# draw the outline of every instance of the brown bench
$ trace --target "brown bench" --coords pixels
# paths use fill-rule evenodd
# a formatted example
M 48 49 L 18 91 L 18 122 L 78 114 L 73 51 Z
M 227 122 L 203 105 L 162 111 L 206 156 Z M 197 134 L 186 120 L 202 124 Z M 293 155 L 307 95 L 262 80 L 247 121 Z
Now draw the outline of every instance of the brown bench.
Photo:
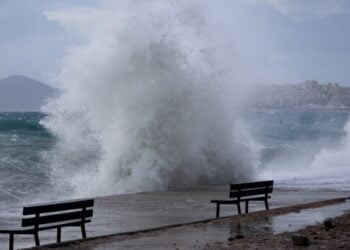
M 230 186 L 230 192 L 229 197 L 232 199 L 226 200 L 211 200 L 211 203 L 216 203 L 216 218 L 220 217 L 220 205 L 236 205 L 239 214 L 241 214 L 241 210 L 240 203 L 245 201 L 245 212 L 248 213 L 248 207 L 249 201 L 264 201 L 265 203 L 266 210 L 269 210 L 268 199 L 272 197 L 268 194 L 271 194 L 273 190 L 273 183 L 272 179 L 267 181 L 263 181 L 246 183 L 232 184 Z
M 57 229 L 57 242 L 61 242 L 61 227 L 75 226 L 81 227 L 82 238 L 86 238 L 85 224 L 92 221 L 91 220 L 93 213 L 93 209 L 94 199 L 89 199 L 87 200 L 79 200 L 56 203 L 40 204 L 39 205 L 25 206 L 23 209 L 22 228 L 4 230 L 0 230 L 0 233 L 5 234 L 9 234 L 9 249 L 13 250 L 14 244 L 14 234 L 33 234 L 36 246 L 40 246 L 39 235 L 39 231 L 53 229 Z

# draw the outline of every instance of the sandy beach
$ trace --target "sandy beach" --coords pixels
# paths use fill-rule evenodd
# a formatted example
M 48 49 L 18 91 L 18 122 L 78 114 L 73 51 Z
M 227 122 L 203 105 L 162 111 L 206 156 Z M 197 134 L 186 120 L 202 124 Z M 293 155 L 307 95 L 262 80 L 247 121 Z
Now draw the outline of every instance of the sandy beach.
M 157 239 L 161 242 L 175 242 L 170 245 L 150 246 L 149 249 L 162 249 L 166 248 L 175 249 L 185 249 L 193 245 L 192 240 L 200 240 L 199 248 L 211 247 L 216 248 L 216 240 L 226 241 L 236 229 L 231 224 L 231 219 L 245 219 L 255 221 L 257 215 L 264 219 L 268 213 L 275 213 L 269 223 L 275 228 L 269 232 L 274 235 L 282 233 L 281 229 L 275 230 L 287 222 L 280 221 L 276 215 L 280 213 L 278 209 L 283 209 L 284 213 L 292 213 L 293 209 L 300 211 L 303 207 L 292 207 L 296 205 L 310 203 L 318 206 L 328 205 L 314 202 L 347 197 L 348 192 L 339 191 L 335 192 L 327 191 L 322 191 L 275 190 L 269 203 L 271 210 L 266 213 L 261 202 L 252 202 L 250 209 L 251 213 L 247 215 L 237 216 L 236 207 L 224 206 L 221 214 L 224 218 L 215 221 L 215 205 L 210 203 L 211 199 L 227 198 L 228 192 L 227 187 L 212 187 L 181 191 L 152 192 L 101 197 L 96 198 L 93 221 L 87 225 L 87 233 L 89 238 L 94 240 L 78 241 L 80 245 L 65 245 L 65 249 L 115 249 L 117 243 L 117 248 L 137 249 L 148 245 L 141 239 L 148 240 L 153 244 Z M 339 210 L 333 208 L 326 212 L 319 210 L 315 211 L 311 221 L 307 221 L 300 226 L 304 227 L 308 224 L 315 224 L 323 220 L 325 216 L 334 217 L 343 214 L 346 208 L 340 206 Z M 15 236 L 15 248 L 21 248 L 34 246 L 33 236 Z M 66 242 L 80 238 L 80 231 L 76 228 L 65 228 L 62 233 L 62 240 Z M 54 231 L 41 231 L 40 236 L 42 244 L 50 244 L 54 242 L 56 236 Z M 136 230 L 142 234 L 131 240 L 131 246 L 125 241 L 116 240 L 116 234 L 129 233 L 133 234 Z M 160 233 L 150 238 L 146 237 L 144 230 L 161 228 Z M 8 249 L 8 236 L 2 235 L 0 239 L 2 249 Z M 288 220 L 303 222 L 306 218 L 298 219 L 292 218 Z M 14 219 L 12 226 L 19 226 L 19 221 Z M 211 237 L 210 239 L 202 235 L 203 230 Z M 162 234 L 175 229 L 175 234 Z M 195 229 L 194 234 L 188 233 L 189 228 Z M 181 226 L 177 229 L 169 227 L 176 224 Z M 183 247 L 177 246 L 178 242 L 185 242 Z M 190 224 L 199 221 L 203 222 L 187 226 L 181 224 Z M 112 239 L 112 246 L 104 245 L 109 243 L 108 239 Z M 266 232 L 259 229 L 257 233 L 259 235 Z M 257 228 L 264 228 L 265 221 Z M 219 223 L 228 219 L 228 224 Z M 153 235 L 154 230 L 147 233 Z M 251 225 L 247 221 L 244 225 Z M 300 229 L 292 227 L 294 231 Z M 164 235 L 166 241 L 162 240 Z M 243 241 L 248 241 L 248 237 Z

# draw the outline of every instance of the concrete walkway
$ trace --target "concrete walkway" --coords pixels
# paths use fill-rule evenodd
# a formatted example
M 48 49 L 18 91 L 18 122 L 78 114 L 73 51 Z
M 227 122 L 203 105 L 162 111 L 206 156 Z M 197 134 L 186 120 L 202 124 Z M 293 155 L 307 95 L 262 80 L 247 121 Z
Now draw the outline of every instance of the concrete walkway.
M 263 211 L 250 213 L 242 216 L 232 216 L 219 219 L 215 219 L 199 222 L 167 227 L 162 227 L 157 229 L 133 232 L 86 240 L 80 240 L 61 244 L 41 247 L 35 249 L 51 249 L 61 247 L 58 249 L 99 249 L 103 250 L 122 249 L 200 249 L 211 248 L 208 246 L 217 245 L 221 242 L 227 243 L 243 237 L 262 234 L 266 235 L 298 230 L 308 225 L 312 225 L 323 221 L 325 218 L 338 216 L 343 214 L 349 210 L 349 204 L 343 201 L 346 199 L 333 199 L 321 202 L 315 202 L 299 205 L 273 209 L 269 211 Z
M 87 225 L 87 231 L 88 237 L 92 237 L 153 228 L 175 224 L 192 222 L 215 218 L 215 205 L 210 203 L 210 199 L 224 199 L 228 197 L 228 191 L 227 187 L 212 187 L 185 191 L 152 192 L 133 194 L 119 195 L 95 198 L 95 205 L 93 222 Z M 348 193 L 344 192 L 302 191 L 287 191 L 275 189 L 269 202 L 271 208 L 283 207 L 310 202 L 318 201 L 340 197 L 346 197 Z M 67 241 L 81 238 L 81 232 L 76 228 L 64 228 L 62 234 L 62 240 Z M 20 248 L 34 246 L 33 237 L 20 235 L 15 237 L 15 247 Z M 55 231 L 44 231 L 40 233 L 40 237 L 42 244 L 47 244 L 55 241 Z M 221 216 L 225 216 L 237 214 L 236 206 L 223 206 L 221 212 Z M 250 204 L 250 211 L 264 210 L 263 202 Z M 0 239 L 0 249 L 7 249 L 8 238 L 5 234 Z M 15 222 L 14 226 L 18 225 L 19 222 Z

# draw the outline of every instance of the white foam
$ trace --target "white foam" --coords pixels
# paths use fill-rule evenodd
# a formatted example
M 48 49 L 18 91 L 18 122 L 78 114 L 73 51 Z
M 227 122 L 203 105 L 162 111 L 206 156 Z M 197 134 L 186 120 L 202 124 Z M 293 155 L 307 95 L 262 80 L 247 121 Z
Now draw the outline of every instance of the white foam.
M 279 161 L 279 167 L 276 164 L 265 167 L 267 168 L 260 174 L 260 178 L 268 178 L 275 179 L 280 186 L 288 188 L 309 189 L 334 190 L 350 190 L 350 127 L 350 121 L 343 127 L 346 134 L 337 146 L 325 144 L 315 155 L 312 155 L 312 161 L 306 159 L 305 155 L 294 156 L 298 160 L 286 157 Z M 305 147 L 306 153 L 307 151 L 307 147 Z
M 63 62 L 62 70 L 56 81 L 65 89 L 60 97 L 48 103 L 44 110 L 49 115 L 43 123 L 57 138 L 57 144 L 47 158 L 52 168 L 52 180 L 55 185 L 68 188 L 81 195 L 121 193 L 134 191 L 189 187 L 204 184 L 217 183 L 221 184 L 244 179 L 253 176 L 256 160 L 249 138 L 239 122 L 240 118 L 239 112 L 248 89 L 242 81 L 242 67 L 238 64 L 228 21 L 230 1 L 215 3 L 211 1 L 178 1 L 174 2 L 156 1 L 120 1 L 116 3 L 111 2 L 104 8 L 47 13 L 49 18 L 58 20 L 70 29 L 81 33 L 85 43 L 71 49 Z

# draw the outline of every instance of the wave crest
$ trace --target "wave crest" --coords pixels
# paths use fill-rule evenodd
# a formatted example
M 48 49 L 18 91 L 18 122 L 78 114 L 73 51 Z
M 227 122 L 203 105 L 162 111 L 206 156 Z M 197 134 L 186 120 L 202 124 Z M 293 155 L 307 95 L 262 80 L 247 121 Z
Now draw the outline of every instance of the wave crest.
M 175 4 L 154 1 L 145 3 L 138 1 L 118 1 L 119 5 L 98 10 L 93 22 L 80 19 L 78 30 L 87 37 L 87 43 L 74 48 L 66 57 L 58 81 L 65 89 L 61 96 L 47 104 L 43 111 L 49 115 L 42 123 L 59 139 L 49 159 L 52 169 L 53 181 L 60 185 L 68 186 L 80 194 L 107 194 L 149 190 L 184 188 L 206 184 L 223 184 L 252 177 L 256 163 L 254 153 L 248 144 L 249 138 L 241 124 L 239 112 L 246 89 L 242 83 L 238 84 L 239 69 L 234 57 L 236 53 L 227 46 L 231 42 L 227 34 L 222 33 L 213 16 L 220 18 L 220 8 L 213 14 L 211 2 L 180 1 Z M 65 19 L 64 24 L 77 29 Z

